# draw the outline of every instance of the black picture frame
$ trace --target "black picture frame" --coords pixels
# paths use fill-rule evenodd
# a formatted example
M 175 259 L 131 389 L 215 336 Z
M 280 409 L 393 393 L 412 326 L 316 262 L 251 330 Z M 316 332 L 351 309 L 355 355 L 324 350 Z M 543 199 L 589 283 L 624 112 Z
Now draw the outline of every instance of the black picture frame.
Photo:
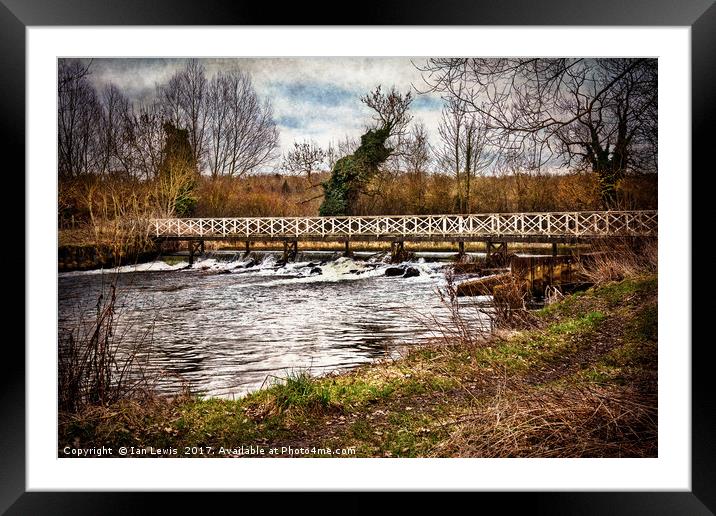
M 328 2 L 312 2 L 309 10 L 304 3 L 295 2 L 271 9 L 261 3 L 229 0 L 195 2 L 190 0 L 127 0 L 114 2 L 95 0 L 0 0 L 0 67 L 5 78 L 0 82 L 1 146 L 20 158 L 18 165 L 24 171 L 25 130 L 25 29 L 30 26 L 95 25 L 343 25 L 348 23 L 358 25 L 516 25 L 690 26 L 692 31 L 692 168 L 708 163 L 716 136 L 711 118 L 716 115 L 713 85 L 716 78 L 716 7 L 713 0 L 634 0 L 553 0 L 547 4 L 526 0 L 504 0 L 493 2 L 407 0 L 363 4 L 330 19 L 317 17 L 317 13 L 338 13 Z M 531 512 L 558 514 L 712 514 L 716 509 L 716 447 L 714 417 L 715 405 L 709 383 L 708 338 L 698 343 L 666 343 L 676 345 L 691 345 L 692 367 L 692 490 L 688 492 L 483 493 L 479 496 L 503 504 L 528 503 Z M 129 514 L 139 512 L 146 507 L 145 493 L 25 492 L 25 352 L 16 344 L 16 357 L 3 361 L 0 370 L 2 418 L 0 422 L 0 510 L 10 514 Z M 186 504 L 186 496 L 170 493 L 161 500 L 163 513 Z M 342 506 L 369 509 L 354 492 L 342 500 Z M 212 495 L 205 508 L 225 502 L 225 496 Z M 17 245 L 14 260 L 20 255 L 25 261 L 24 246 Z M 698 320 L 696 308 L 692 313 L 692 320 Z M 421 496 L 415 496 L 412 501 L 421 503 Z

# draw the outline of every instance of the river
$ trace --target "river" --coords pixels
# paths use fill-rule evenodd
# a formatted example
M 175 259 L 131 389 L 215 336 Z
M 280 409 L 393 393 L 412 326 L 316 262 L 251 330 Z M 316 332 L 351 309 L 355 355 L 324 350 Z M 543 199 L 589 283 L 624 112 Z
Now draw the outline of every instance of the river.
M 435 323 L 426 322 L 434 318 L 448 323 L 448 312 L 436 290 L 445 285 L 444 269 L 453 253 L 418 254 L 411 262 L 402 265 L 413 267 L 420 274 L 413 277 L 386 277 L 385 272 L 389 266 L 382 255 L 366 255 L 347 258 L 323 252 L 301 252 L 295 263 L 281 264 L 276 253 L 253 253 L 250 260 L 233 253 L 215 253 L 198 260 L 190 269 L 185 262 L 174 265 L 156 262 L 110 270 L 61 273 L 58 278 L 59 330 L 67 331 L 92 318 L 99 294 L 114 280 L 117 285 L 117 330 L 114 337 L 124 343 L 143 341 L 148 349 L 147 367 L 159 379 L 157 389 L 170 393 L 185 381 L 193 391 L 206 396 L 234 397 L 242 395 L 291 372 L 307 371 L 315 375 L 346 369 L 383 357 L 394 356 L 403 348 L 440 335 Z

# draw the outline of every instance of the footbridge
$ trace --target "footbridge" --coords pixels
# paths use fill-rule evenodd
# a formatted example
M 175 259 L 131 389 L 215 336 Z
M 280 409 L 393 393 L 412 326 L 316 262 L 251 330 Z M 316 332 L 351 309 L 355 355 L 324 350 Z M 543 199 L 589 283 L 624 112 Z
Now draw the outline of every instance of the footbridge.
M 188 241 L 191 260 L 195 253 L 203 251 L 203 241 L 214 240 L 244 241 L 248 252 L 251 242 L 283 241 L 286 259 L 296 254 L 298 241 L 322 241 L 345 242 L 346 252 L 350 252 L 350 241 L 390 241 L 394 257 L 403 252 L 403 242 L 410 241 L 456 242 L 459 246 L 459 253 L 464 253 L 464 242 L 486 242 L 486 253 L 506 253 L 507 242 L 531 242 L 552 243 L 554 253 L 558 243 L 576 243 L 599 239 L 657 237 L 657 210 L 635 211 L 592 211 L 570 212 L 502 213 L 447 215 L 413 215 L 314 217 L 178 218 L 149 220 L 148 231 L 155 239 Z

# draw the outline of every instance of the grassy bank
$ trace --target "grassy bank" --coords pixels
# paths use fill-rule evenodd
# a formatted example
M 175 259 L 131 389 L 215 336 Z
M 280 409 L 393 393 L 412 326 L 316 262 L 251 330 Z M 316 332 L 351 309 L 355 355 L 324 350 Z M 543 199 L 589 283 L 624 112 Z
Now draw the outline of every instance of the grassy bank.
M 59 456 L 64 457 L 69 448 L 111 447 L 115 456 L 123 445 L 131 456 L 151 455 L 161 448 L 169 456 L 202 456 L 273 455 L 272 449 L 284 456 L 327 456 L 326 450 L 350 449 L 349 456 L 386 457 L 570 457 L 599 456 L 655 457 L 657 453 L 657 279 L 654 273 L 611 283 L 567 297 L 536 314 L 534 325 L 527 330 L 502 332 L 478 343 L 440 342 L 407 351 L 401 359 L 370 364 L 344 374 L 313 379 L 304 373 L 294 374 L 284 382 L 238 400 L 208 399 L 186 396 L 129 401 L 84 410 L 81 414 L 60 417 Z M 291 455 L 287 447 L 304 450 Z

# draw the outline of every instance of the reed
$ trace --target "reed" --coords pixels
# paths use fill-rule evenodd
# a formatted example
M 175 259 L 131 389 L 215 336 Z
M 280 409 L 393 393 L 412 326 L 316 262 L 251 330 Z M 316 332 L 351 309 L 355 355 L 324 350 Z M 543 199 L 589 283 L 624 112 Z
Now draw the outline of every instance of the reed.
M 60 331 L 58 346 L 58 408 L 61 413 L 77 413 L 89 406 L 108 406 L 123 399 L 140 397 L 151 390 L 152 382 L 146 373 L 145 362 L 152 340 L 153 324 L 139 337 L 125 338 L 127 330 L 121 327 L 121 310 L 117 303 L 117 276 L 103 288 L 98 297 L 93 314 L 90 318 L 79 317 L 74 327 Z

